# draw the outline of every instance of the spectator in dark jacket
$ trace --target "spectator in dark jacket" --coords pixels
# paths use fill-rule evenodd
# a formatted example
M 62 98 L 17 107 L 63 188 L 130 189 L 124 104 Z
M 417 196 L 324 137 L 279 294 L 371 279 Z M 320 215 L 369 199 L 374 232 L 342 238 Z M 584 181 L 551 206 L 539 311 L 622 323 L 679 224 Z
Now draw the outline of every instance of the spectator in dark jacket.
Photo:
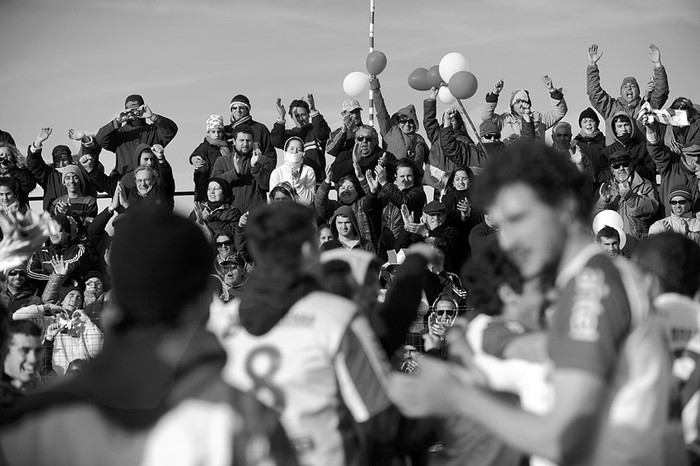
M 223 118 L 219 115 L 210 115 L 206 124 L 206 135 L 202 143 L 194 150 L 189 159 L 194 168 L 193 178 L 195 187 L 194 202 L 203 202 L 207 200 L 207 187 L 211 172 L 215 162 L 220 156 L 231 155 L 231 147 L 225 135 Z
M 17 190 L 16 194 L 20 204 L 26 205 L 28 202 L 28 195 L 36 186 L 36 180 L 29 169 L 26 166 L 25 162 L 26 158 L 22 156 L 18 149 L 15 146 L 5 142 L 0 142 L 0 176 L 13 178 L 17 183 Z
M 339 128 L 331 132 L 329 138 L 326 148 L 328 154 L 336 157 L 342 152 L 351 151 L 354 145 L 355 139 L 354 139 L 356 130 L 363 125 L 361 114 L 362 108 L 356 99 L 346 99 L 342 105 L 341 115 L 343 118 L 343 125 Z
M 594 179 L 598 180 L 602 171 L 606 169 L 608 165 L 607 158 L 601 153 L 605 147 L 605 136 L 599 129 L 600 120 L 597 114 L 592 108 L 588 107 L 579 116 L 578 120 L 581 131 L 573 139 L 574 143 L 579 147 L 583 155 L 588 159 L 592 166 Z
M 225 132 L 229 143 L 233 147 L 237 133 L 236 129 L 240 127 L 247 127 L 252 131 L 253 137 L 253 153 L 259 157 L 263 154 L 276 161 L 276 152 L 270 140 L 270 133 L 268 128 L 263 124 L 252 119 L 250 114 L 251 106 L 250 100 L 244 95 L 238 94 L 232 98 L 229 107 L 230 113 L 230 124 L 225 126 Z
M 178 132 L 178 127 L 172 120 L 152 112 L 149 106 L 145 105 L 143 97 L 139 95 L 131 95 L 126 98 L 124 110 L 120 111 L 115 117 L 98 131 L 96 137 L 97 144 L 103 148 L 116 154 L 115 170 L 122 175 L 134 170 L 138 165 L 138 158 L 134 155 L 135 149 L 141 143 L 150 145 L 159 144 L 166 147 Z M 150 125 L 145 121 L 151 120 Z

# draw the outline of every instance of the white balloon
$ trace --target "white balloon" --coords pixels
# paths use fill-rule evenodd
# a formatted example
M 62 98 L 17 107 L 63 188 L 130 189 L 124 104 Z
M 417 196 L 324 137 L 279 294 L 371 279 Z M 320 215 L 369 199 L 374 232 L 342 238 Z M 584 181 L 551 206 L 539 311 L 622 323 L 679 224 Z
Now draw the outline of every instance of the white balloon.
M 439 72 L 444 82 L 449 83 L 450 78 L 458 71 L 470 71 L 469 66 L 469 62 L 465 56 L 456 52 L 452 52 L 445 55 L 441 60 L 439 64 Z
M 439 89 L 438 96 L 439 100 L 446 105 L 450 105 L 456 102 L 456 98 L 451 94 L 447 86 L 443 86 Z
M 350 97 L 360 97 L 368 93 L 369 87 L 369 75 L 363 72 L 356 71 L 348 74 L 343 81 L 343 91 Z

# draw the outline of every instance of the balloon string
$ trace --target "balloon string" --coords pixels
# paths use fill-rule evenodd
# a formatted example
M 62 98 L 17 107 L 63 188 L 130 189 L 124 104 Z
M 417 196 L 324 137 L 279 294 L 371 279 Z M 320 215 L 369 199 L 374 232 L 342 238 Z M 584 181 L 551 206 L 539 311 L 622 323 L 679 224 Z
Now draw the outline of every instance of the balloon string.
M 460 99 L 456 99 L 457 102 L 460 108 L 462 113 L 466 118 L 470 125 L 473 131 L 476 136 L 478 144 L 481 149 L 484 153 L 484 154 L 488 155 L 488 152 L 486 150 L 478 131 L 477 130 L 465 108 Z
M 374 52 L 374 24 L 375 4 L 375 0 L 370 0 L 370 10 L 369 33 L 369 53 Z M 368 110 L 369 126 L 374 126 L 374 118 L 373 95 L 373 91 L 371 88 L 368 93 L 368 97 L 369 101 L 368 106 Z

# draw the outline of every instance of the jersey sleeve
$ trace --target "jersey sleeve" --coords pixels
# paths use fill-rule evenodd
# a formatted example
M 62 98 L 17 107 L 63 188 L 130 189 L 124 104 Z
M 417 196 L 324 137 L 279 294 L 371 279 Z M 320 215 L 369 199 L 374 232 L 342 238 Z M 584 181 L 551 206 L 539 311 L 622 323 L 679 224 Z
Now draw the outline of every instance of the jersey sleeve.
M 566 285 L 559 300 L 553 322 L 549 342 L 549 354 L 557 368 L 565 368 L 578 369 L 598 374 L 606 380 L 612 372 L 622 342 L 629 332 L 631 323 L 631 315 L 630 306 L 622 280 L 615 266 L 606 258 L 597 255 Z
M 389 369 L 388 364 L 384 358 L 375 336 L 366 318 L 358 315 L 350 323 L 340 343 L 338 352 L 335 359 L 335 368 L 340 392 L 343 400 L 356 422 L 365 422 L 391 405 L 386 392 L 386 375 Z

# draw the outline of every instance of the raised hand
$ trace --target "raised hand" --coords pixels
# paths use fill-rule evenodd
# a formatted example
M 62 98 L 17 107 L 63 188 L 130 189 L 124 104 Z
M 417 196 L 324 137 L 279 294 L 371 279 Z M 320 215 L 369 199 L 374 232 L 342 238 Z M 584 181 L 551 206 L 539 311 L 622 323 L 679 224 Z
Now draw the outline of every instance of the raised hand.
M 247 223 L 248 218 L 249 214 L 249 211 L 246 211 L 240 218 L 238 223 L 239 227 L 244 228 Z
M 599 53 L 598 45 L 596 44 L 592 44 L 588 49 L 589 65 L 596 65 L 602 56 L 603 52 L 602 51 Z
M 430 91 L 431 91 L 430 94 L 429 99 L 434 100 L 436 100 L 437 97 L 439 92 L 439 88 L 437 87 L 432 87 Z
M 149 106 L 145 104 L 141 106 L 140 106 L 137 111 L 138 115 L 142 118 L 150 119 L 153 117 L 153 113 Z
M 649 49 L 650 49 L 649 54 L 649 56 L 651 60 L 655 67 L 657 67 L 661 66 L 661 55 L 660 50 L 656 45 L 652 44 L 650 44 Z
M 164 157 L 164 147 L 160 144 L 154 144 L 151 148 L 151 149 L 158 160 L 162 160 Z
M 406 224 L 413 223 L 413 218 L 406 204 L 402 204 L 400 209 L 402 217 L 402 219 L 405 225 Z
M 93 156 L 89 154 L 85 154 L 80 157 L 79 162 L 82 167 L 89 173 L 94 169 L 94 161 Z
M 326 174 L 325 181 L 326 183 L 330 184 L 333 176 L 333 171 L 331 165 L 327 165 L 325 168 L 325 176 Z
M 306 101 L 309 106 L 311 112 L 316 110 L 314 97 L 313 94 L 310 93 L 302 100 Z
M 570 157 L 572 162 L 577 165 L 581 165 L 583 156 L 581 149 L 578 145 L 579 144 L 574 144 L 570 152 Z
M 492 93 L 498 95 L 502 90 L 504 86 L 504 81 L 501 77 L 496 83 L 495 82 L 493 88 Z
M 48 139 L 52 132 L 52 128 L 48 127 L 43 127 L 39 132 L 35 140 L 34 145 L 34 146 L 38 148 L 42 146 L 43 142 Z
M 544 85 L 548 92 L 552 92 L 555 90 L 552 79 L 547 75 L 543 75 L 542 77 L 542 81 Z
M 64 260 L 63 256 L 55 255 L 51 257 L 50 261 L 55 273 L 60 276 L 65 276 L 67 273 L 67 266 Z
M 69 129 L 68 133 L 68 137 L 71 139 L 75 140 L 80 141 L 84 138 L 85 138 L 86 134 L 83 132 L 72 129 Z
M 282 104 L 282 100 L 279 96 L 275 102 L 277 113 L 278 111 L 278 117 L 281 121 L 285 119 L 286 112 L 285 108 Z
M 387 183 L 387 176 L 385 167 L 381 165 L 377 165 L 375 168 L 375 172 L 376 178 L 378 183 L 383 186 Z
M 117 193 L 119 200 L 119 202 L 124 209 L 128 208 L 130 203 L 129 202 L 127 198 L 123 187 L 121 183 L 122 182 L 118 182 L 117 185 L 115 192 Z

